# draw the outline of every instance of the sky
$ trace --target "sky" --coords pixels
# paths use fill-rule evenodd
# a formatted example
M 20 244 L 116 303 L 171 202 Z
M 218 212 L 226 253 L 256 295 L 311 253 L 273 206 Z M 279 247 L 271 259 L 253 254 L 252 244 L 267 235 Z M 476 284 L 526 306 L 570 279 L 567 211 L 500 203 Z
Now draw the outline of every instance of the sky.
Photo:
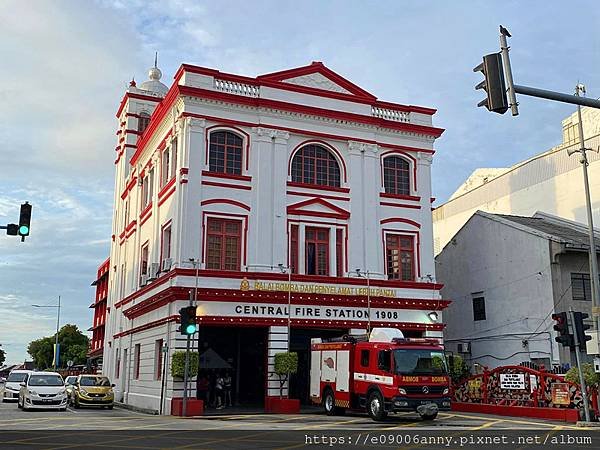
M 7 354 L 7 363 L 24 361 L 29 341 L 53 334 L 56 323 L 56 308 L 33 308 L 31 304 L 54 305 L 61 295 L 61 323 L 75 323 L 84 331 L 91 326 L 94 291 L 91 285 L 98 266 L 108 256 L 111 225 L 117 121 L 114 114 L 130 79 L 144 81 L 157 50 L 164 83 L 170 85 L 180 63 L 190 63 L 250 77 L 320 61 L 330 68 L 385 101 L 438 108 L 433 124 L 447 130 L 437 142 L 433 168 L 433 195 L 442 203 L 477 167 L 506 167 L 561 143 L 561 120 L 575 110 L 574 106 L 519 95 L 520 116 L 496 115 L 476 106 L 485 93 L 473 89 L 482 76 L 472 70 L 485 54 L 499 51 L 498 30 L 500 23 L 510 30 L 511 60 L 515 83 L 570 93 L 578 81 L 585 83 L 589 97 L 600 97 L 600 5 L 595 1 L 428 1 L 424 0 L 366 1 L 190 1 L 175 0 L 1 1 L 0 8 L 0 225 L 18 221 L 19 204 L 27 200 L 34 206 L 30 237 L 24 242 L 0 233 L 0 343 Z

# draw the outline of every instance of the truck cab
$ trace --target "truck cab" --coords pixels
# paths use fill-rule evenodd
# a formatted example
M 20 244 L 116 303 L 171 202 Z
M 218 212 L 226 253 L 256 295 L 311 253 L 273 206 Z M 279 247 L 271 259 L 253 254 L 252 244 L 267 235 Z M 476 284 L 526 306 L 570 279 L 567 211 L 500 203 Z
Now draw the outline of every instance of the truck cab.
M 445 360 L 444 349 L 436 339 L 405 339 L 397 329 L 374 329 L 370 336 L 346 336 L 332 342 L 313 342 L 311 349 L 311 399 L 316 403 L 321 403 L 328 414 L 340 413 L 346 409 L 350 409 L 366 411 L 374 420 L 382 420 L 387 414 L 402 411 L 415 411 L 425 420 L 434 420 L 439 410 L 450 410 L 450 382 Z

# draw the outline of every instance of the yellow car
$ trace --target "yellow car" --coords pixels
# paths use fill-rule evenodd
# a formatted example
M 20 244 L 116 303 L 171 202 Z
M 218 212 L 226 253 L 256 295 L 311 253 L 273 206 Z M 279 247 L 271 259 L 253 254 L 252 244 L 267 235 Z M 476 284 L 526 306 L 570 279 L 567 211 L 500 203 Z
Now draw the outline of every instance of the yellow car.
M 82 406 L 92 406 L 107 407 L 113 410 L 114 402 L 114 393 L 112 388 L 116 385 L 110 383 L 109 379 L 105 376 L 97 375 L 79 375 L 73 387 L 70 399 L 72 407 L 78 408 Z

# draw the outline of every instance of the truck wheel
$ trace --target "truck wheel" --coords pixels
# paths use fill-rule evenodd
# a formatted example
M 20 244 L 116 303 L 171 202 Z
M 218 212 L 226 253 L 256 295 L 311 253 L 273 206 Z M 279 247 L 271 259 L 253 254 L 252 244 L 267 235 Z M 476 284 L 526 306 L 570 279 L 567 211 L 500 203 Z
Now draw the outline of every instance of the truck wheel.
M 439 413 L 434 413 L 436 414 L 424 415 L 421 416 L 422 420 L 427 421 L 431 421 L 436 419 L 438 414 Z
M 332 391 L 328 389 L 325 393 L 323 399 L 323 403 L 324 409 L 327 415 L 334 415 L 336 411 L 334 395 Z
M 381 395 L 378 391 L 373 391 L 370 395 L 368 399 L 367 406 L 367 411 L 369 415 L 372 419 L 376 421 L 380 421 L 384 420 L 387 414 L 384 408 L 384 403 L 383 399 Z

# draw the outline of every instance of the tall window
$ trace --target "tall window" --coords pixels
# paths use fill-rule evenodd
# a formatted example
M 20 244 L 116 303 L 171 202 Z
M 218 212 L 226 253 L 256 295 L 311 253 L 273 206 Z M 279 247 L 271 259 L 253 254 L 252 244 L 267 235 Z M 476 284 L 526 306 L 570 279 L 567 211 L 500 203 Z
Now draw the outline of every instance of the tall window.
M 240 271 L 241 262 L 241 221 L 216 218 L 209 218 L 207 221 L 207 234 L 206 238 L 207 244 L 207 260 L 206 265 L 207 269 Z
M 161 260 L 171 257 L 171 224 L 167 224 L 169 225 L 163 227 L 162 231 L 161 242 Z
M 149 170 L 147 175 L 143 178 L 142 183 L 142 209 L 146 208 L 152 201 L 153 192 L 154 174 L 154 170 L 153 168 Z
M 582 301 L 591 301 L 591 279 L 589 274 L 583 273 L 571 273 L 571 278 L 572 296 L 573 300 Z
M 161 163 L 161 187 L 163 186 L 170 180 L 171 166 L 170 149 L 165 149 L 162 154 Z
M 337 161 L 331 152 L 325 148 L 317 145 L 307 145 L 296 152 L 292 161 L 291 172 L 292 182 L 324 186 L 340 187 L 340 169 Z
M 344 272 L 343 267 L 343 229 L 336 229 L 336 274 L 338 277 L 342 277 Z
M 120 349 L 117 349 L 115 355 L 115 378 L 117 378 L 117 380 L 120 376 Z
M 402 195 L 410 195 L 410 176 L 409 163 L 403 158 L 396 156 L 390 156 L 385 158 L 383 162 L 384 176 L 384 187 L 386 193 Z
M 170 179 L 175 178 L 177 169 L 177 145 L 178 143 L 177 138 L 174 138 L 171 143 L 171 148 L 170 150 L 171 154 L 170 159 L 171 157 L 171 166 Z
M 485 302 L 485 298 L 482 296 L 478 297 L 474 297 L 472 300 L 473 306 L 473 321 L 479 321 L 486 320 Z
M 325 228 L 307 227 L 305 231 L 305 240 L 306 274 L 313 275 L 329 275 L 329 229 Z
M 388 234 L 386 236 L 386 255 L 387 273 L 389 279 L 396 279 L 404 281 L 414 281 L 414 265 L 415 261 L 414 254 L 414 240 L 412 236 Z
M 299 229 L 298 225 L 291 225 L 290 233 L 291 231 L 290 240 L 290 265 L 292 273 L 298 273 L 298 229 Z
M 149 124 L 150 119 L 150 115 L 147 113 L 143 112 L 139 114 L 138 123 L 138 132 L 142 133 L 145 131 Z
M 242 169 L 243 139 L 234 133 L 226 131 L 219 131 L 210 133 L 209 154 L 209 171 L 234 175 L 242 175 Z
M 139 379 L 140 371 L 140 360 L 141 344 L 136 344 L 134 350 L 134 377 L 135 379 Z
M 163 361 L 163 339 L 155 340 L 155 380 L 161 380 Z
M 148 272 L 148 250 L 149 248 L 147 243 L 142 247 L 141 251 L 140 266 L 140 286 L 142 283 L 142 277 L 146 276 Z

